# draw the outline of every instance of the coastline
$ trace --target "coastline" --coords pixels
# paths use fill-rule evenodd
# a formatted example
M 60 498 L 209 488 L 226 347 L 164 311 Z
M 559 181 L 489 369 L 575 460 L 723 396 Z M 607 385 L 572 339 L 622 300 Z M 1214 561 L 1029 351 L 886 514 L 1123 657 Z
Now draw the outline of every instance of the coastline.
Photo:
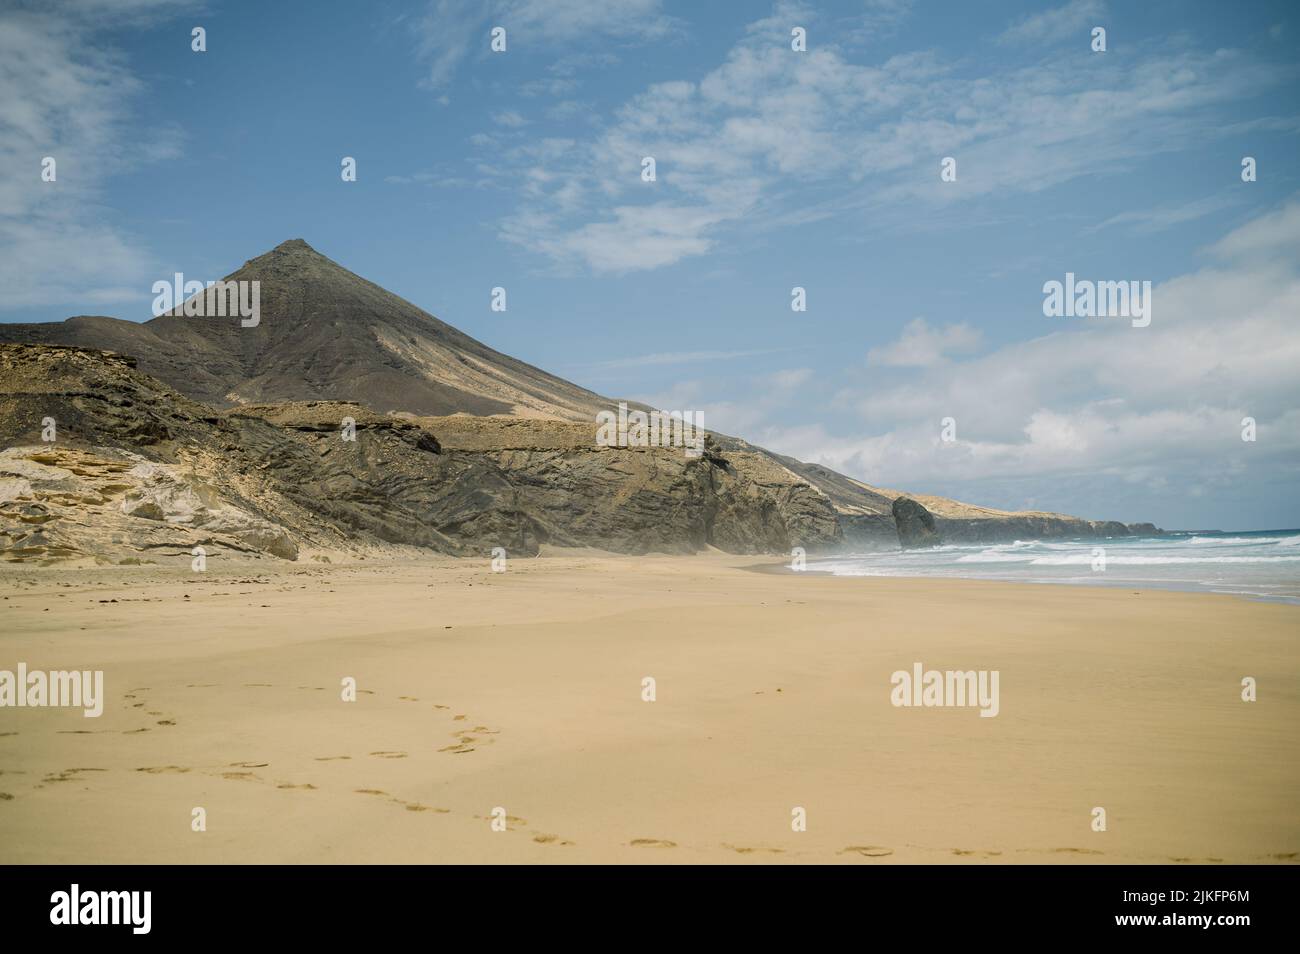
M 999 579 L 974 576 L 929 576 L 918 574 L 838 574 L 812 566 L 800 571 L 793 570 L 788 561 L 774 563 L 763 563 L 740 567 L 745 571 L 784 576 L 813 576 L 843 579 L 909 580 L 942 583 L 946 580 L 1016 586 L 1040 586 L 1089 587 L 1174 592 L 1196 595 L 1237 598 L 1247 601 L 1300 606 L 1300 598 L 1205 589 L 1205 584 L 1199 584 L 1161 580 L 1114 580 L 1103 577 L 1083 577 L 1073 580 L 1024 578 L 1020 579 Z
M 1289 863 L 1300 857 L 1300 772 L 1291 753 L 1300 709 L 1300 608 L 1164 590 L 888 577 L 835 578 L 728 555 L 627 557 L 587 554 L 511 560 L 505 573 L 491 573 L 487 559 L 337 564 L 242 564 L 198 574 L 162 567 L 67 570 L 0 569 L 0 668 L 103 669 L 108 703 L 97 720 L 63 708 L 0 710 L 0 861 L 489 862 L 1166 862 Z M 1000 671 L 1001 707 L 995 719 L 968 709 L 893 707 L 889 674 L 914 665 Z M 1242 676 L 1258 680 L 1259 702 L 1240 701 Z M 340 701 L 341 678 L 357 679 L 357 702 Z M 1107 808 L 1108 831 L 1090 830 L 1093 807 Z M 208 831 L 190 831 L 191 810 L 206 808 Z M 791 831 L 791 808 L 807 810 L 807 831 Z M 504 806 L 509 830 L 491 831 L 491 811 Z M 641 701 L 644 677 L 656 679 L 657 700 Z

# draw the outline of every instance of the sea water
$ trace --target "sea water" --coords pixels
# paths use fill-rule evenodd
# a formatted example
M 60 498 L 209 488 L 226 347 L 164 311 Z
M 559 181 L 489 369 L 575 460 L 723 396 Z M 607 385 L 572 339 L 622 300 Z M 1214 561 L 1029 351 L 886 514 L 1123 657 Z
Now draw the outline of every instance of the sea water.
M 1160 588 L 1236 594 L 1256 598 L 1300 603 L 1300 529 L 1269 531 L 1183 531 L 1154 536 L 1103 539 L 1049 540 L 1021 540 L 997 544 L 949 544 L 923 549 L 874 552 L 807 561 L 807 569 L 847 576 L 940 577 L 1048 583 Z

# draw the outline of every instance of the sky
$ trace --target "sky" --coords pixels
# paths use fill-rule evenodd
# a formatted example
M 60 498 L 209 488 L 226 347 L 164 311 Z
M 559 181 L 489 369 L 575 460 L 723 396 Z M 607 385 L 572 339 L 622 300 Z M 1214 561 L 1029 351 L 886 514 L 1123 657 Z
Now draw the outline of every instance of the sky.
M 148 320 L 155 280 L 219 278 L 288 238 L 303 238 L 325 255 L 499 350 L 608 396 L 701 412 L 706 426 L 879 485 L 1010 509 L 1040 509 L 1186 529 L 1300 528 L 1300 9 L 1291 0 L 999 3 L 862 0 L 704 3 L 661 0 L 492 0 L 253 2 L 249 0 L 2 0 L 0 17 L 0 321 L 54 321 L 84 313 Z M 1140 328 L 1124 317 L 1047 317 L 1044 283 L 1078 280 L 1151 282 L 1151 324 Z M 490 309 L 492 288 L 507 289 L 507 311 Z M 56 181 L 41 181 L 45 156 L 56 158 Z M 342 179 L 343 157 L 356 159 L 356 182 Z M 505 51 L 491 50 L 493 28 L 505 29 Z M 806 311 L 792 310 L 793 288 L 805 289 Z M 206 51 L 192 50 L 194 27 L 205 30 Z M 1243 158 L 1254 159 L 1255 181 L 1243 181 Z

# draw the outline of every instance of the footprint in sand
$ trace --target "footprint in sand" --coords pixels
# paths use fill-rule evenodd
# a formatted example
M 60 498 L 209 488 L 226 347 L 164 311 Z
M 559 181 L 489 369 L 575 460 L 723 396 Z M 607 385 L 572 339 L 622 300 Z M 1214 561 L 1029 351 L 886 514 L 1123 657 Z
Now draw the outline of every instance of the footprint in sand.
M 449 809 L 426 805 L 418 802 L 409 802 L 391 795 L 383 790 L 373 789 L 354 789 L 355 793 L 382 797 L 394 803 L 403 806 L 407 812 L 433 812 L 437 814 L 451 814 Z
M 867 857 L 882 857 L 894 854 L 892 849 L 879 846 L 849 846 L 839 852 L 839 854 L 846 854 L 855 853 Z
M 371 756 L 376 757 L 390 759 L 398 759 L 407 757 L 407 753 L 396 751 L 377 751 L 369 753 Z
M 760 852 L 775 854 L 785 853 L 784 849 L 768 847 L 746 847 L 723 844 L 722 847 L 733 851 L 740 854 L 750 854 Z
M 1052 853 L 1071 854 L 1102 855 L 1101 851 L 1097 850 L 1076 848 L 1072 847 L 1050 849 Z
M 969 850 L 953 848 L 952 853 L 957 856 L 970 856 L 979 855 L 983 857 L 996 857 L 1002 854 L 1000 851 L 991 851 Z
M 191 772 L 190 768 L 173 765 L 165 766 L 139 767 L 134 771 L 152 774 L 181 774 Z
M 631 841 L 629 845 L 635 847 L 645 847 L 672 848 L 676 847 L 676 843 L 672 841 L 664 839 L 638 838 Z
M 5 792 L 0 792 L 0 801 L 4 801 L 13 800 L 14 796 L 12 794 Z
M 560 839 L 557 835 L 545 833 L 540 833 L 534 836 L 533 841 L 539 844 L 563 846 L 574 846 L 574 841 Z
M 527 820 L 516 816 L 507 815 L 505 819 L 510 826 L 521 827 L 527 825 Z M 482 820 L 496 820 L 496 816 L 473 815 L 474 818 Z
M 446 746 L 437 751 L 442 752 L 449 752 L 453 754 L 463 754 L 473 751 L 478 744 L 491 744 L 495 742 L 493 738 L 481 739 L 478 735 L 494 735 L 499 734 L 499 730 L 495 730 L 479 725 L 467 730 L 461 729 L 450 734 L 458 741 L 454 744 Z M 455 718 L 464 718 L 462 715 Z
M 93 772 L 106 772 L 108 769 L 98 768 L 69 768 L 56 773 L 51 773 L 47 775 L 42 779 L 42 783 L 50 783 L 72 781 L 85 781 L 79 777 L 80 773 Z
M 283 782 L 276 785 L 277 789 L 291 789 L 316 790 L 316 786 L 310 783 L 292 784 L 294 783 Z
M 313 760 L 320 761 L 345 760 L 350 760 L 352 756 L 346 755 L 338 755 L 340 756 L 317 757 Z
M 220 774 L 222 778 L 230 780 L 255 781 L 260 781 L 259 777 L 254 772 L 224 772 Z

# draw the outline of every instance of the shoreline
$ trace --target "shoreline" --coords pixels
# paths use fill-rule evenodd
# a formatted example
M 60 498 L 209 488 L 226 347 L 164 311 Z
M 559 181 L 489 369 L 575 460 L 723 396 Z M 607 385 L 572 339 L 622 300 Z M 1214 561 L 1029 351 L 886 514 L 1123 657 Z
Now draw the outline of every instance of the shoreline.
M 733 561 L 735 570 L 764 575 L 845 580 L 901 581 L 941 585 L 947 583 L 1004 585 L 1015 587 L 1123 590 L 1234 598 L 1249 602 L 1294 606 L 1300 606 L 1300 598 L 1215 591 L 1164 581 L 1134 581 L 1022 579 L 906 574 L 837 574 L 831 571 L 811 568 L 794 572 L 787 561 L 752 563 L 737 562 L 754 559 L 754 554 L 730 554 L 719 551 L 703 551 L 691 554 L 625 554 L 584 548 L 576 552 L 545 552 L 533 557 L 511 557 L 510 564 L 530 564 L 579 559 L 590 559 L 631 562 L 650 560 L 698 560 L 707 565 L 718 558 Z M 205 572 L 205 577 L 215 578 L 235 574 L 309 574 L 321 570 L 375 570 L 387 567 L 441 567 L 458 566 L 477 568 L 488 564 L 483 558 L 433 555 L 426 558 L 407 556 L 373 558 L 324 563 L 306 561 L 231 561 Z M 157 564 L 90 566 L 37 566 L 0 563 L 0 585 L 8 576 L 35 581 L 46 577 L 101 573 L 146 576 L 151 573 L 186 579 L 196 578 L 194 572 L 184 565 Z
M 946 581 L 1034 586 L 1058 586 L 1075 588 L 1131 589 L 1136 591 L 1173 592 L 1195 595 L 1232 597 L 1248 601 L 1300 606 L 1300 597 L 1234 592 L 1201 588 L 1194 584 L 1175 581 L 1146 580 L 1138 581 L 1110 581 L 1103 579 L 1080 578 L 1076 580 L 1026 579 L 1002 579 L 976 576 L 899 574 L 837 574 L 831 571 L 809 568 L 799 571 L 792 570 L 788 562 L 754 564 L 740 568 L 747 571 L 782 576 L 810 576 L 843 579 L 869 579 L 926 581 L 940 583 Z

